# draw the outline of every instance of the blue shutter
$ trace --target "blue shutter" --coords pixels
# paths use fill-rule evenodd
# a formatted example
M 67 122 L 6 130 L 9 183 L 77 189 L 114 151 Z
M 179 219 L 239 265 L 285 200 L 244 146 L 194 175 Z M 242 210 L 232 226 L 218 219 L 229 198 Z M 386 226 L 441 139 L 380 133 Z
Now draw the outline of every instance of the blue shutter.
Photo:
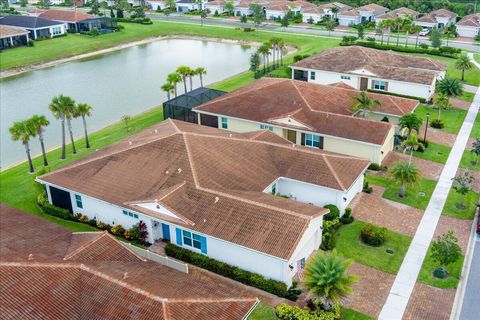
M 182 234 L 181 229 L 177 228 L 176 229 L 176 241 L 177 245 L 182 246 Z
M 206 237 L 201 236 L 200 238 L 201 246 L 201 252 L 205 254 L 207 254 L 207 248 Z

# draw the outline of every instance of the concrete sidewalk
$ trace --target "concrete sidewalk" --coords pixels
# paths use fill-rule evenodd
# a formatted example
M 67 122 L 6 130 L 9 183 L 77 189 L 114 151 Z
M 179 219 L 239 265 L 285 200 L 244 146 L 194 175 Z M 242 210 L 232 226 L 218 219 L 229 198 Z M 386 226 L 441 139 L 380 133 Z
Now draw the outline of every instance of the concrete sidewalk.
M 398 273 L 385 304 L 380 314 L 379 319 L 386 320 L 402 319 L 430 244 L 447 198 L 450 189 L 452 185 L 452 178 L 454 178 L 469 138 L 480 104 L 480 89 L 478 89 L 462 126 L 431 198 Z

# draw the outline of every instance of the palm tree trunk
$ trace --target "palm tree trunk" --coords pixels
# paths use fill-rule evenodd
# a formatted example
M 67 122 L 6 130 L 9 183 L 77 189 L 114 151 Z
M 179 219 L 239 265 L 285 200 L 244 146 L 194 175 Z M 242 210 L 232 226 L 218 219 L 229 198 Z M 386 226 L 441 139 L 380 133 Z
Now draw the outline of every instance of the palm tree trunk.
M 187 91 L 187 85 L 186 76 L 183 77 L 184 87 L 184 92 L 186 95 Z
M 177 84 L 175 83 L 174 88 L 174 92 L 176 98 L 177 96 Z
M 73 133 L 72 129 L 71 120 L 67 118 L 67 124 L 69 132 L 71 142 L 72 146 L 72 153 L 75 154 L 76 154 L 76 150 L 74 142 Z
M 398 47 L 399 45 L 399 41 L 400 33 L 399 35 L 400 27 L 397 27 L 397 42 L 396 46 Z
M 201 73 L 199 74 L 200 78 L 201 87 L 203 87 L 203 76 Z
M 90 146 L 88 134 L 87 125 L 86 121 L 85 116 L 82 116 L 82 118 L 84 129 L 85 139 L 86 143 L 86 147 L 87 149 L 91 147 Z
M 62 138 L 62 146 L 61 159 L 66 159 L 66 153 L 65 130 L 65 119 L 63 115 L 61 122 Z
M 405 39 L 405 47 L 409 46 L 408 45 L 409 34 L 407 30 L 406 35 L 407 35 Z
M 43 133 L 41 132 L 39 132 L 39 139 L 41 147 L 42 154 L 43 158 L 44 166 L 48 166 L 48 163 L 45 148 L 44 144 Z
M 189 76 L 190 90 L 191 92 L 193 89 L 193 87 L 192 76 Z
M 418 44 L 419 36 L 417 32 L 416 41 L 415 48 L 419 47 L 418 46 Z
M 381 45 L 383 45 L 384 39 L 384 35 L 382 31 L 381 38 Z
M 399 196 L 402 198 L 405 197 L 405 188 L 403 184 L 401 184 L 400 188 L 400 192 Z
M 24 145 L 25 147 L 28 160 L 29 166 L 29 172 L 32 173 L 34 172 L 34 169 L 30 153 L 29 144 L 27 141 Z
M 388 33 L 387 40 L 387 47 L 389 45 L 390 37 L 390 33 Z
M 462 69 L 462 81 L 464 81 L 464 75 L 465 69 Z

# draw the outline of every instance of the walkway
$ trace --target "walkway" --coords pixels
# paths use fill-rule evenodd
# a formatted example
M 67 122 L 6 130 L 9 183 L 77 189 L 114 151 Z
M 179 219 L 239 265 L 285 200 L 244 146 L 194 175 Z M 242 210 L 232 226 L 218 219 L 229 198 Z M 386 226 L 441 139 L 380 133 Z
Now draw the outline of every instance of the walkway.
M 478 89 L 473 102 L 470 107 L 439 180 L 409 248 L 384 306 L 380 314 L 379 319 L 387 320 L 402 319 L 417 279 L 440 217 L 450 189 L 452 185 L 452 179 L 456 173 L 474 123 L 480 104 L 480 89 Z
M 474 58 L 474 54 L 472 53 L 468 53 L 468 55 L 472 62 L 476 67 L 480 69 L 480 63 L 477 62 Z

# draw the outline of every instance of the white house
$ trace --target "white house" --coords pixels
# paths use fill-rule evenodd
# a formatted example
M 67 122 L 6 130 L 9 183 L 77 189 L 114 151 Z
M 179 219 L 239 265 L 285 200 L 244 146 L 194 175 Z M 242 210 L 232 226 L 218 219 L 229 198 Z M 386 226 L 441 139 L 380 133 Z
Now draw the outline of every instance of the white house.
M 136 134 L 60 169 L 36 178 L 46 186 L 50 203 L 104 222 L 129 228 L 141 221 L 147 224 L 149 242 L 164 239 L 185 248 L 282 282 L 290 285 L 295 274 L 312 252 L 320 246 L 323 217 L 329 210 L 322 207 L 326 204 L 335 204 L 343 211 L 355 195 L 363 188 L 363 175 L 369 164 L 367 160 L 297 146 L 267 131 L 244 134 L 173 120 L 167 120 L 162 123 Z
M 375 19 L 376 24 L 378 25 L 383 21 L 388 19 L 393 20 L 397 19 L 398 18 L 406 19 L 408 17 L 412 18 L 414 20 L 418 18 L 419 14 L 420 13 L 412 9 L 404 7 L 401 7 L 381 15 L 377 16 Z
M 332 19 L 336 19 L 339 12 L 347 11 L 351 9 L 351 7 L 347 5 L 337 2 L 332 2 L 330 3 L 323 4 L 319 6 L 309 7 L 301 10 L 303 17 L 303 22 L 307 23 L 311 22 L 316 23 L 322 20 L 326 15 Z
M 463 37 L 474 38 L 478 35 L 480 34 L 480 13 L 478 13 L 474 14 L 468 15 L 461 19 L 456 25 L 456 30 L 458 34 L 459 37 Z
M 0 25 L 3 25 L 25 29 L 29 32 L 29 38 L 35 40 L 39 38 L 50 38 L 62 35 L 66 33 L 66 24 L 62 22 L 50 20 L 34 16 L 12 15 L 8 15 L 0 17 Z
M 296 0 L 294 1 L 270 1 L 266 4 L 265 8 L 266 18 L 272 20 L 279 17 L 282 18 L 290 11 L 295 14 L 299 13 L 308 8 L 312 8 L 317 6 L 309 2 L 300 0 Z
M 375 21 L 376 17 L 384 14 L 388 12 L 388 8 L 372 3 L 360 7 L 338 13 L 337 18 L 338 16 L 338 22 L 340 26 L 352 26 L 357 25 L 366 21 L 370 22 Z
M 455 13 L 445 9 L 439 9 L 429 13 L 426 15 L 415 20 L 415 25 L 419 25 L 429 29 L 435 28 L 437 29 L 441 29 L 455 24 L 458 15 Z
M 387 51 L 357 46 L 345 46 L 326 50 L 320 53 L 295 63 L 291 65 L 293 78 L 321 84 L 330 84 L 338 82 L 343 82 L 356 89 L 363 90 L 372 90 L 380 92 L 387 92 L 430 100 L 435 92 L 436 80 L 441 79 L 445 76 L 447 64 L 433 59 L 403 55 Z

